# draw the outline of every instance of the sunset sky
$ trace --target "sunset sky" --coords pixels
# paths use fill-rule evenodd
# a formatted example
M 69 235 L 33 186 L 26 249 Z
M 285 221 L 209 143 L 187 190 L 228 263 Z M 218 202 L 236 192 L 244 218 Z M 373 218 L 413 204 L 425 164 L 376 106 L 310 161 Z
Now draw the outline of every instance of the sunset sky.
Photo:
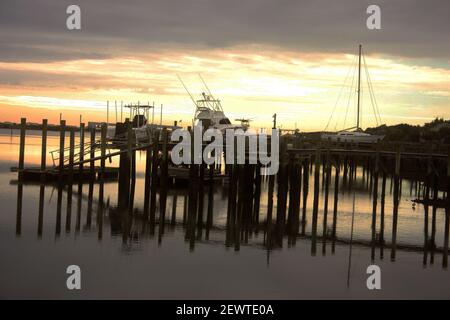
M 309 131 L 324 129 L 334 108 L 350 67 L 354 63 L 358 44 L 362 44 L 383 123 L 390 124 L 401 123 L 420 124 L 437 117 L 450 118 L 450 2 L 443 0 L 350 1 L 246 0 L 165 0 L 99 1 L 1 0 L 0 6 L 0 121 L 17 121 L 25 115 L 29 121 L 39 122 L 44 117 L 56 124 L 60 111 L 69 124 L 76 124 L 81 113 L 85 122 L 106 120 L 106 101 L 110 100 L 110 121 L 115 120 L 114 103 L 152 103 L 164 105 L 164 123 L 180 120 L 187 125 L 192 119 L 194 106 L 177 78 L 178 73 L 193 95 L 198 98 L 204 89 L 198 75 L 202 75 L 214 95 L 220 99 L 229 118 L 250 117 L 254 127 L 269 127 L 275 112 L 283 128 L 298 128 Z M 66 7 L 77 3 L 81 8 L 82 29 L 75 31 L 66 30 Z M 350 88 L 344 88 L 332 120 L 331 129 L 342 129 Z M 381 8 L 382 30 L 367 30 L 366 25 L 366 9 L 369 4 L 378 4 Z M 376 125 L 369 96 L 363 95 L 363 127 Z M 363 93 L 369 92 L 363 81 Z M 353 120 L 348 116 L 346 126 Z

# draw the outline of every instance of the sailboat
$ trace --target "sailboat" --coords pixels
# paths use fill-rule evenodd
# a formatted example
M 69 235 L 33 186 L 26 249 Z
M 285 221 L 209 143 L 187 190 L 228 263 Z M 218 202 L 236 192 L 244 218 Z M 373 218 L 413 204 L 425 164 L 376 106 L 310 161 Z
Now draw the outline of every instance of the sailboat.
M 363 131 L 360 125 L 361 123 L 361 65 L 362 49 L 362 45 L 359 45 L 358 64 L 357 96 L 357 110 L 356 125 L 352 127 L 332 133 L 325 133 L 321 135 L 322 140 L 325 140 L 337 142 L 368 143 L 376 143 L 380 141 L 384 138 L 384 135 L 374 135 L 366 133 Z M 367 66 L 366 69 L 366 75 L 368 79 L 370 96 L 372 104 L 374 110 L 375 118 L 378 125 L 379 115 L 378 109 L 371 85 L 370 79 L 368 75 Z M 330 122 L 332 115 L 327 125 L 327 128 Z

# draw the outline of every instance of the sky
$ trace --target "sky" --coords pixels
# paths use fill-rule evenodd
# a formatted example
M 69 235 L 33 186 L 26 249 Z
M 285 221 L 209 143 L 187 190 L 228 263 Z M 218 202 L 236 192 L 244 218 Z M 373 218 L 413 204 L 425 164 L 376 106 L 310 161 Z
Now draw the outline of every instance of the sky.
M 162 104 L 164 124 L 182 120 L 182 124 L 189 125 L 194 114 L 194 105 L 176 75 L 181 77 L 196 100 L 205 89 L 198 75 L 202 75 L 214 96 L 220 99 L 225 112 L 230 119 L 251 118 L 253 127 L 270 127 L 273 113 L 277 113 L 278 125 L 286 129 L 298 128 L 306 131 L 343 129 L 354 124 L 356 104 L 355 83 L 355 66 L 358 44 L 362 44 L 366 64 L 370 75 L 377 108 L 372 105 L 364 64 L 362 78 L 362 127 L 399 123 L 422 124 L 436 117 L 450 118 L 450 0 L 333 1 L 314 0 L 131 0 L 127 1 L 109 0 L 0 0 L 0 121 L 18 121 L 25 115 L 29 121 L 40 122 L 43 117 L 56 124 L 61 113 L 69 124 L 77 124 L 81 114 L 84 121 L 105 121 L 108 100 L 110 123 L 119 118 L 121 104 L 154 104 L 157 121 Z M 66 25 L 66 7 L 75 3 L 81 7 L 81 30 L 67 30 Z M 366 26 L 366 9 L 371 3 L 381 7 L 381 30 L 369 30 Z M 375 116 L 378 107 L 380 119 Z

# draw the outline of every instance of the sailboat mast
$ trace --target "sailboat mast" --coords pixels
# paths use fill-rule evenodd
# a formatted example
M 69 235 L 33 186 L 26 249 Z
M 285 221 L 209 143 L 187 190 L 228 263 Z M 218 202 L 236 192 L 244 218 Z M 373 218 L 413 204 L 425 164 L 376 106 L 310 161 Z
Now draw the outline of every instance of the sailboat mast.
M 360 43 L 359 48 L 359 53 L 358 72 L 358 87 L 357 91 L 358 95 L 357 102 L 357 123 L 356 128 L 359 129 L 360 127 L 360 87 L 361 69 L 361 57 L 362 47 Z

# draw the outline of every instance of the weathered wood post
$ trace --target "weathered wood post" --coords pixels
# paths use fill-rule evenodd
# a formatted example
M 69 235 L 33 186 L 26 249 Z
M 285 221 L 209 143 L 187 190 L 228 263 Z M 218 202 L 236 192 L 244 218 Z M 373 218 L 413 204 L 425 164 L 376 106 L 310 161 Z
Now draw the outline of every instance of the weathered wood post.
M 302 227 L 301 232 L 302 235 L 305 235 L 306 227 L 306 220 L 307 202 L 309 187 L 309 160 L 305 159 L 303 163 L 303 191 L 302 212 L 302 218 L 301 223 Z
M 69 132 L 69 152 L 68 175 L 67 198 L 66 221 L 66 233 L 70 232 L 71 226 L 72 201 L 73 186 L 74 166 L 74 159 L 75 137 L 75 132 L 71 129 Z
M 126 140 L 120 147 L 121 152 L 119 158 L 119 172 L 118 195 L 118 206 L 121 211 L 125 211 L 129 208 L 130 192 L 130 180 L 131 178 L 130 174 L 131 160 L 131 145 L 132 125 L 127 117 L 124 124 L 126 135 Z
M 323 170 L 325 173 L 325 178 L 324 182 L 325 186 L 324 185 L 325 190 L 324 201 L 323 222 L 323 232 L 322 236 L 323 240 L 322 253 L 324 256 L 326 253 L 327 227 L 328 208 L 329 188 L 330 181 L 331 171 L 330 152 L 329 147 L 326 152 L 326 154 L 325 158 L 323 162 L 325 164 L 323 168 Z
M 25 149 L 26 122 L 26 118 L 21 118 L 20 133 L 19 161 L 18 174 L 18 183 L 17 202 L 16 225 L 16 234 L 18 237 L 21 233 L 22 211 L 23 186 L 22 180 L 23 176 L 24 165 Z
M 20 131 L 20 140 L 19 159 L 19 165 L 18 169 L 19 173 L 19 179 L 22 177 L 24 168 L 25 150 L 25 146 L 26 126 L 26 118 L 21 118 Z
M 65 152 L 65 129 L 66 121 L 61 119 L 60 124 L 60 135 L 59 164 L 59 183 L 62 184 L 63 180 L 64 162 Z
M 79 157 L 78 178 L 78 192 L 81 193 L 82 191 L 82 187 L 84 172 L 84 149 L 85 129 L 85 125 L 84 123 L 80 123 L 79 142 Z
M 108 124 L 103 123 L 101 127 L 101 140 L 100 144 L 101 156 L 100 162 L 99 183 L 99 210 L 97 218 L 98 232 L 98 239 L 102 238 L 103 219 L 104 201 L 104 181 L 105 171 L 106 149 L 107 125 Z
M 95 129 L 93 126 L 90 130 L 90 160 L 91 158 L 90 165 L 90 181 L 96 180 L 95 179 L 95 160 L 93 160 L 95 157 L 95 150 L 96 146 L 95 137 L 96 134 Z
M 161 237 L 164 232 L 164 226 L 166 210 L 167 201 L 168 179 L 168 145 L 167 147 L 168 139 L 168 132 L 165 127 L 162 131 L 162 145 L 161 170 L 160 199 L 159 234 Z
M 43 119 L 42 124 L 42 131 L 41 150 L 41 183 L 45 182 L 46 172 L 45 174 L 46 168 L 46 159 L 47 153 L 46 149 L 47 145 L 47 129 L 48 121 L 47 119 Z

